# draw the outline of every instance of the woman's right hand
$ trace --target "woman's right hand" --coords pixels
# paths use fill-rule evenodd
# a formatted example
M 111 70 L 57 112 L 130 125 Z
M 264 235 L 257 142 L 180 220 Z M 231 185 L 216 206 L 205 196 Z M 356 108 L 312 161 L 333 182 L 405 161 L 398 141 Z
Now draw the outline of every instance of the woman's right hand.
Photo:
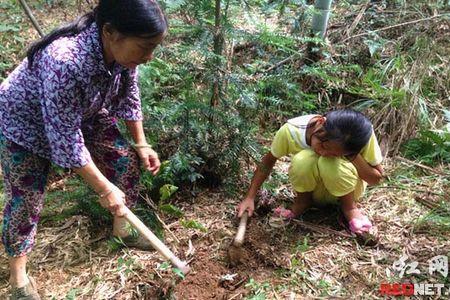
M 125 194 L 117 187 L 113 185 L 109 191 L 108 190 L 102 193 L 103 197 L 101 195 L 99 201 L 102 206 L 103 207 L 109 210 L 114 216 L 123 217 L 125 214 Z
M 254 211 L 255 207 L 254 199 L 250 198 L 245 198 L 242 202 L 238 204 L 237 209 L 239 219 L 245 211 L 248 211 L 248 216 L 251 217 Z

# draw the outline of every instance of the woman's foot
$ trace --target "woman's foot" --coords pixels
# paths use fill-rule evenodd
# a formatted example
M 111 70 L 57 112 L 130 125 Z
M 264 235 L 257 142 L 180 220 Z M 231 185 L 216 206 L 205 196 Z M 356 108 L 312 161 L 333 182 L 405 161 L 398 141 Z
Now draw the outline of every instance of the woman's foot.
M 347 221 L 349 231 L 356 236 L 357 239 L 360 244 L 370 246 L 374 246 L 378 243 L 379 239 L 377 230 L 376 226 L 373 226 L 370 220 L 357 207 L 353 197 L 353 192 L 339 198 L 341 203 L 341 208 L 344 215 Z
M 113 225 L 113 235 L 117 237 L 123 238 L 128 236 L 132 234 L 133 232 L 133 228 L 132 226 L 125 218 L 121 217 L 114 216 Z
M 119 217 L 115 217 L 113 227 L 113 236 L 120 238 L 122 242 L 125 246 L 147 251 L 154 249 L 150 242 L 135 230 L 129 222 L 124 218 Z
M 350 231 L 356 234 L 361 234 L 367 232 L 369 232 L 372 227 L 372 224 L 368 218 L 358 208 L 354 199 L 353 192 L 350 193 L 339 198 L 341 205 L 341 209 L 345 217 L 348 222 Z
M 19 287 L 12 287 L 11 290 L 11 295 L 10 300 L 39 300 L 41 299 L 37 291 L 37 287 L 35 282 L 33 278 L 32 277 L 28 277 L 28 283 L 23 286 Z
M 289 209 L 287 209 L 281 206 L 280 206 L 275 209 L 274 210 L 272 215 L 269 219 L 269 223 L 271 227 L 277 228 L 281 228 L 287 225 L 295 216 L 293 212 Z
M 294 202 L 290 209 L 287 209 L 281 206 L 275 209 L 272 217 L 270 218 L 269 223 L 274 227 L 281 227 L 289 223 L 293 219 L 298 217 L 302 214 L 309 208 L 311 207 L 313 203 L 312 196 L 312 192 L 308 192 L 306 193 L 298 193 L 296 199 L 295 197 Z
M 288 220 L 292 219 L 296 217 L 295 213 L 292 210 L 288 209 L 287 209 L 281 206 L 278 206 L 274 211 L 274 216 L 280 218 L 287 220 Z
M 350 231 L 353 233 L 358 234 L 363 234 L 361 233 L 369 232 L 372 227 L 372 224 L 368 217 L 363 214 L 358 208 L 351 208 L 353 209 L 346 210 L 342 210 L 344 215 L 348 222 Z

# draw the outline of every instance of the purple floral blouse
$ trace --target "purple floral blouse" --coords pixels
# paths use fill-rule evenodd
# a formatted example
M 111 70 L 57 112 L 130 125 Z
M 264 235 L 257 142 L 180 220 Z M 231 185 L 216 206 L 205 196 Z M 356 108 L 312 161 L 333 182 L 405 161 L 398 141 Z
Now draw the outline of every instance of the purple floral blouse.
M 128 120 L 142 120 L 141 106 L 136 69 L 127 69 L 115 63 L 112 72 L 108 71 L 104 63 L 102 45 L 95 22 L 77 36 L 58 38 L 35 56 L 32 69 L 28 68 L 27 58 L 18 66 L 0 86 L 0 129 L 5 137 L 38 155 L 48 159 L 65 168 L 81 167 L 92 161 L 89 152 L 85 146 L 81 128 L 88 124 L 100 109 L 107 109 L 112 116 Z M 129 80 L 120 80 L 128 74 Z

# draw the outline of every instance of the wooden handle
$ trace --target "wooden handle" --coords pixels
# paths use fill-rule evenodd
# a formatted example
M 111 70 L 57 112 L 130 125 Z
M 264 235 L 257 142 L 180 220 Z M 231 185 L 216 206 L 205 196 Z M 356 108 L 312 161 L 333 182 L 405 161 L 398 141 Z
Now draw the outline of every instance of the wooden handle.
M 125 206 L 125 213 L 124 218 L 135 227 L 138 232 L 146 238 L 157 251 L 167 259 L 171 261 L 173 265 L 179 269 L 186 275 L 190 270 L 189 266 L 184 262 L 179 259 L 165 244 L 161 242 L 155 234 L 150 230 L 145 225 L 138 217 Z
M 236 236 L 234 240 L 234 245 L 236 246 L 240 246 L 243 244 L 246 227 L 248 219 L 248 213 L 246 210 L 241 217 L 238 229 Z

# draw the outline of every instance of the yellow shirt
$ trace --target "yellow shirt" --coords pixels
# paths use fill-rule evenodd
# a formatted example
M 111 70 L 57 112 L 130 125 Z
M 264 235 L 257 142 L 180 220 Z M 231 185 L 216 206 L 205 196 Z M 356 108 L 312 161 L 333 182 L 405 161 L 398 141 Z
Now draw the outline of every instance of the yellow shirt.
M 286 123 L 278 130 L 271 145 L 271 154 L 277 158 L 280 158 L 287 155 L 295 154 L 307 148 L 300 145 L 299 141 L 302 134 L 302 130 L 295 126 L 288 123 Z M 361 151 L 360 153 L 365 160 L 372 166 L 379 165 L 382 161 L 382 154 L 376 137 L 373 131 L 371 137 L 369 141 Z

